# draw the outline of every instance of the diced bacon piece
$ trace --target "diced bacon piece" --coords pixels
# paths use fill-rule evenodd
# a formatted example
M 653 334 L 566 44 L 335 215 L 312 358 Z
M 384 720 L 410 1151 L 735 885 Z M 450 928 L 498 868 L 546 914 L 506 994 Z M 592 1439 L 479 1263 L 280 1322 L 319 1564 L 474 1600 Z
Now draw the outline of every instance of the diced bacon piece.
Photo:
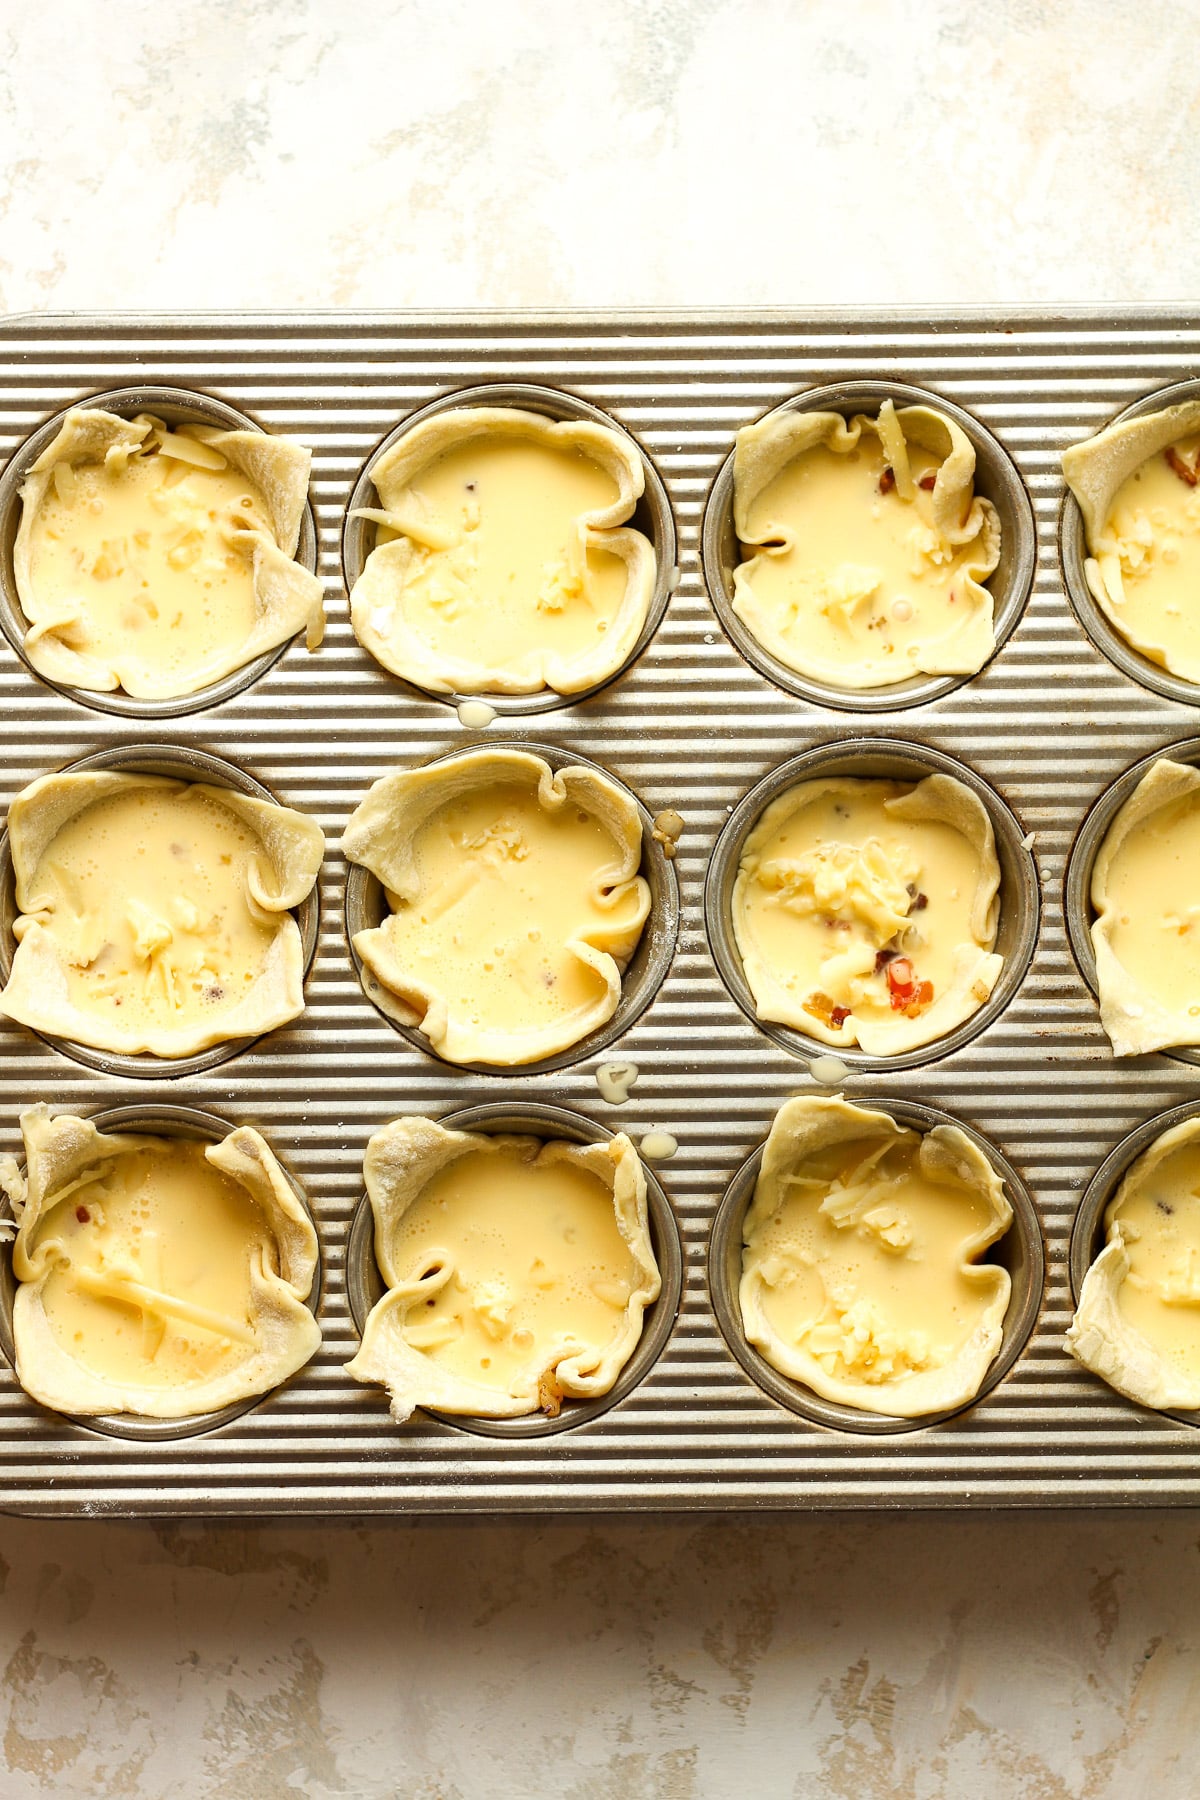
M 804 1009 L 808 1014 L 824 1023 L 831 1029 L 839 1030 L 849 1016 L 851 1009 L 835 1002 L 826 994 L 818 990 L 812 993 L 804 1003 Z
M 904 1009 L 905 1015 L 910 1018 L 916 1018 L 932 1004 L 934 993 L 933 984 L 928 980 L 922 980 L 916 984 L 912 1000 Z
M 898 956 L 886 963 L 886 971 L 891 1009 L 915 1018 L 933 1002 L 934 990 L 931 981 L 917 979 L 911 960 L 906 957 Z

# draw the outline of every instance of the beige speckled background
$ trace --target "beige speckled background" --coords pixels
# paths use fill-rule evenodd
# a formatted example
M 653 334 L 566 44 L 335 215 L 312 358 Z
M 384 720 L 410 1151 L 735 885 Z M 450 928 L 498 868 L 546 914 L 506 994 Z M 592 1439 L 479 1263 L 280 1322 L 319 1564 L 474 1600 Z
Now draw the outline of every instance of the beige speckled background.
M 203 8 L 149 0 L 0 0 L 0 303 L 6 308 L 883 303 L 1180 299 L 1200 290 L 1197 0 L 372 0 L 210 0 Z M 757 1800 L 1091 1800 L 1193 1797 L 1200 1694 L 1200 1518 L 1141 1513 L 322 1526 L 43 1524 L 0 1518 L 0 1800 L 46 1795 L 227 1800 L 346 1796 L 410 1800 L 717 1800 L 744 1792 Z

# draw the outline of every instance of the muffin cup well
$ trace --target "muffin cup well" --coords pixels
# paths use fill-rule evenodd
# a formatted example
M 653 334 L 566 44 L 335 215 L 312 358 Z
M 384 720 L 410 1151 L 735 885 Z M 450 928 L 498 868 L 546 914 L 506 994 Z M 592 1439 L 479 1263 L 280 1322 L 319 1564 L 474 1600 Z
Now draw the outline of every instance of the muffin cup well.
M 945 415 L 963 430 L 976 451 L 975 491 L 996 506 L 1001 528 L 1000 561 L 985 583 L 994 600 L 994 658 L 1012 632 L 1026 604 L 1036 567 L 1037 537 L 1032 504 L 1022 478 L 1002 445 L 979 421 L 936 392 L 896 382 L 857 380 L 806 390 L 766 414 L 819 411 L 874 415 L 889 398 L 899 407 L 925 405 Z M 918 676 L 878 689 L 850 690 L 812 679 L 787 666 L 765 648 L 733 610 L 733 575 L 742 558 L 733 519 L 734 455 L 731 451 L 715 478 L 705 509 L 702 536 L 703 569 L 707 588 L 722 627 L 742 656 L 771 682 L 799 698 L 833 709 L 872 713 L 897 710 L 931 702 L 974 678 L 974 674 Z
M 990 1025 L 1014 997 L 1027 971 L 1037 939 L 1040 910 L 1038 874 L 1020 823 L 992 788 L 966 766 L 936 750 L 900 740 L 883 738 L 831 742 L 791 758 L 760 781 L 734 810 L 718 840 L 708 868 L 705 891 L 705 918 L 711 952 L 722 980 L 738 1006 L 764 1034 L 792 1054 L 810 1059 L 833 1056 L 854 1070 L 903 1070 L 938 1060 L 965 1046 Z M 1001 873 L 999 922 L 995 948 L 1005 961 L 989 1000 L 950 1034 L 893 1057 L 872 1057 L 857 1047 L 833 1047 L 786 1025 L 759 1019 L 733 929 L 732 897 L 744 844 L 767 806 L 796 784 L 821 776 L 891 779 L 915 783 L 936 772 L 958 779 L 981 800 L 991 821 Z
M 222 787 L 276 804 L 282 804 L 271 791 L 233 764 L 191 747 L 163 745 L 140 745 L 102 751 L 64 766 L 58 773 L 106 771 L 159 776 Z M 124 1055 L 36 1031 L 41 1040 L 80 1064 L 105 1074 L 143 1079 L 173 1078 L 203 1072 L 225 1063 L 259 1041 L 259 1036 L 226 1041 L 190 1057 L 169 1059 L 146 1054 Z M 18 913 L 15 890 L 15 874 L 7 829 L 0 836 L 0 983 L 6 983 L 11 972 L 14 951 L 13 925 Z M 319 880 L 294 913 L 300 932 L 306 982 L 315 956 L 319 933 Z
M 889 1114 L 898 1124 L 925 1132 L 938 1125 L 955 1126 L 980 1150 L 1003 1181 L 1014 1216 L 1005 1236 L 989 1249 L 982 1261 L 1006 1267 L 1011 1279 L 1011 1296 L 1003 1321 L 1001 1345 L 975 1396 L 962 1407 L 914 1418 L 877 1414 L 829 1401 L 775 1369 L 745 1336 L 739 1299 L 745 1216 L 753 1199 L 764 1147 L 756 1148 L 734 1176 L 718 1208 L 710 1239 L 708 1263 L 709 1293 L 715 1316 L 731 1353 L 751 1380 L 774 1400 L 811 1423 L 834 1430 L 878 1436 L 915 1431 L 960 1415 L 988 1395 L 1013 1367 L 1031 1335 L 1041 1307 L 1045 1276 L 1045 1251 L 1038 1215 L 1024 1183 L 1005 1157 L 974 1129 L 942 1112 L 917 1103 L 856 1095 L 855 1105 Z
M 0 629 L 35 680 L 94 710 L 131 718 L 165 721 L 215 706 L 253 685 L 272 668 L 290 646 L 287 641 L 194 693 L 163 699 L 137 699 L 120 691 L 108 692 L 71 687 L 52 681 L 33 668 L 23 648 L 28 625 L 17 594 L 12 554 L 21 518 L 20 489 L 33 463 L 59 433 L 68 411 L 76 407 L 103 409 L 126 419 L 150 412 L 172 426 L 195 424 L 230 430 L 263 430 L 256 421 L 206 394 L 169 386 L 146 385 L 84 396 L 53 416 L 18 448 L 0 475 Z M 312 575 L 317 572 L 317 533 L 310 501 L 305 506 L 295 561 Z
M 644 625 L 635 645 L 619 667 L 602 681 L 578 693 L 562 694 L 550 689 L 520 695 L 433 692 L 396 676 L 388 677 L 423 698 L 456 708 L 465 702 L 480 701 L 502 717 L 529 716 L 575 704 L 617 682 L 644 652 L 658 630 L 677 579 L 677 539 L 673 514 L 663 482 L 649 456 L 629 431 L 604 411 L 565 391 L 534 384 L 502 382 L 459 390 L 438 399 L 406 417 L 375 449 L 359 476 L 347 506 L 342 543 L 343 576 L 348 593 L 356 583 L 375 544 L 376 524 L 351 515 L 357 509 L 379 505 L 371 472 L 380 457 L 416 426 L 444 412 L 469 408 L 506 406 L 543 415 L 555 421 L 581 421 L 601 425 L 630 443 L 643 467 L 646 488 L 627 524 L 641 532 L 653 545 L 657 567 L 656 582 Z
M 1200 684 L 1173 674 L 1130 644 L 1101 609 L 1088 585 L 1084 565 L 1088 555 L 1081 510 L 1073 493 L 1066 488 L 1060 513 L 1058 542 L 1061 571 L 1067 595 L 1083 629 L 1101 654 L 1131 680 L 1154 693 L 1193 707 L 1200 705 Z M 1111 425 L 1200 399 L 1200 378 L 1177 383 L 1145 395 L 1089 434 L 1094 436 Z
M 1105 1212 L 1118 1187 L 1136 1160 L 1168 1131 L 1200 1115 L 1200 1101 L 1192 1100 L 1145 1120 L 1115 1146 L 1096 1171 L 1084 1192 L 1074 1220 L 1069 1247 L 1069 1271 L 1072 1294 L 1077 1307 L 1087 1272 L 1105 1246 Z M 1166 1408 L 1162 1414 L 1194 1427 L 1200 1427 L 1200 1412 Z M 1139 1402 L 1127 1400 L 1128 1406 L 1137 1407 Z M 1126 1399 L 1111 1389 L 1115 1399 Z
M 650 1236 L 662 1283 L 658 1298 L 645 1310 L 641 1337 L 609 1392 L 588 1401 L 567 1399 L 554 1419 L 540 1412 L 509 1419 L 489 1419 L 423 1409 L 430 1418 L 478 1435 L 523 1440 L 548 1437 L 590 1422 L 620 1402 L 642 1382 L 660 1356 L 670 1336 L 679 1308 L 683 1284 L 684 1254 L 675 1214 L 654 1171 L 643 1159 Z M 476 1105 L 439 1120 L 444 1128 L 490 1135 L 520 1134 L 584 1144 L 609 1142 L 613 1134 L 581 1115 L 549 1104 L 519 1102 Z M 373 1214 L 369 1199 L 364 1193 L 355 1212 L 347 1239 L 345 1276 L 348 1304 L 361 1338 L 369 1312 L 387 1291 L 375 1260 Z
M 210 1143 L 221 1142 L 235 1127 L 221 1117 L 203 1110 L 169 1104 L 133 1103 L 90 1115 L 90 1123 L 105 1133 L 135 1133 Z M 179 1419 L 158 1419 L 131 1414 L 61 1415 L 81 1427 L 104 1435 L 146 1443 L 171 1442 L 216 1430 L 266 1402 L 277 1388 L 213 1412 Z M 0 1260 L 0 1352 L 15 1371 L 13 1308 L 19 1283 L 12 1271 L 11 1242 Z M 316 1318 L 319 1314 L 323 1280 L 323 1260 L 318 1229 L 318 1257 L 312 1290 L 305 1304 Z M 307 1196 L 283 1162 L 279 1163 L 291 1188 L 317 1230 Z M 12 1220 L 11 1206 L 5 1199 L 0 1207 L 0 1220 Z
M 1164 759 L 1200 767 L 1200 736 L 1162 747 L 1128 769 L 1096 800 L 1084 818 L 1068 858 L 1064 880 L 1064 911 L 1070 944 L 1082 978 L 1095 999 L 1099 999 L 1096 960 L 1090 929 L 1094 916 L 1090 898 L 1093 869 L 1099 850 L 1118 812 L 1156 762 Z M 1200 1045 L 1194 1046 L 1169 1046 L 1153 1053 L 1194 1066 L 1200 1066 Z
M 523 1064 L 452 1063 L 441 1057 L 422 1031 L 402 1018 L 399 1002 L 366 967 L 354 948 L 354 937 L 362 930 L 377 928 L 389 914 L 385 892 L 377 877 L 361 865 L 349 863 L 345 894 L 345 928 L 350 955 L 366 996 L 389 1023 L 412 1047 L 450 1067 L 512 1079 L 513 1075 L 546 1073 L 577 1064 L 606 1048 L 631 1027 L 652 1002 L 668 972 L 673 959 L 679 923 L 679 890 L 674 864 L 654 834 L 654 819 L 636 794 L 609 771 L 581 756 L 539 743 L 505 739 L 503 748 L 541 757 L 555 772 L 570 765 L 590 769 L 618 786 L 636 807 L 642 824 L 642 858 L 639 871 L 650 887 L 651 909 L 634 954 L 622 975 L 621 997 L 613 1016 L 602 1026 L 554 1056 Z M 477 744 L 430 759 L 429 767 L 478 752 Z

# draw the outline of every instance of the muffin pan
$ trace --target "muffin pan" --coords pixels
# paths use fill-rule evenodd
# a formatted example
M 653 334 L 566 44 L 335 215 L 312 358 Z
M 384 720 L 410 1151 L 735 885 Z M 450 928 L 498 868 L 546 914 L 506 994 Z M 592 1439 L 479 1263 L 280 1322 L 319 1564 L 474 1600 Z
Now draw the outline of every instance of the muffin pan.
M 13 1025 L 0 1025 L 0 1148 L 19 1152 L 18 1111 L 36 1099 L 88 1115 L 174 1106 L 260 1127 L 309 1200 L 321 1242 L 323 1347 L 298 1377 L 237 1416 L 187 1436 L 119 1436 L 43 1412 L 0 1366 L 0 1507 L 29 1513 L 139 1515 L 1123 1504 L 1200 1502 L 1200 1442 L 1192 1425 L 1127 1404 L 1065 1354 L 1071 1233 L 1082 1194 L 1116 1145 L 1175 1106 L 1200 1102 L 1197 1064 L 1167 1055 L 1115 1062 L 1070 949 L 1063 906 L 1067 858 L 1089 814 L 1130 766 L 1195 735 L 1196 709 L 1156 689 L 1080 625 L 1059 454 L 1115 416 L 1200 371 L 1200 324 L 1166 308 L 1119 315 L 531 316 L 346 316 L 16 319 L 4 326 L 0 360 L 0 454 L 11 458 L 0 496 L 10 496 L 30 444 L 68 405 L 126 390 L 161 412 L 165 388 L 201 417 L 243 416 L 312 446 L 315 544 L 331 622 L 316 656 L 293 643 L 264 668 L 145 719 L 111 697 L 58 692 L 30 674 L 7 628 L 0 644 L 3 805 L 36 776 L 82 760 L 136 754 L 204 770 L 210 756 L 318 820 L 328 839 L 304 1017 L 221 1060 L 179 1072 L 85 1062 Z M 794 1404 L 750 1368 L 725 1301 L 736 1269 L 709 1260 L 715 1217 L 726 1263 L 737 1251 L 736 1209 L 749 1195 L 751 1159 L 783 1099 L 816 1088 L 806 1044 L 782 1044 L 742 1011 L 708 950 L 705 881 L 734 810 L 791 758 L 816 752 L 859 765 L 958 766 L 993 799 L 1011 929 L 1012 978 L 1000 1003 L 918 1061 L 864 1067 L 848 1052 L 845 1094 L 912 1118 L 943 1114 L 980 1135 L 1012 1179 L 1014 1304 L 991 1391 L 953 1418 L 872 1431 Z M 350 812 L 377 777 L 480 742 L 510 743 L 536 709 L 538 743 L 557 758 L 592 760 L 635 794 L 649 817 L 678 811 L 685 827 L 663 877 L 661 965 L 611 1037 L 550 1069 L 486 1071 L 446 1066 L 393 1028 L 362 990 L 345 934 L 350 896 L 338 839 Z M 560 1429 L 491 1432 L 421 1414 L 397 1428 L 381 1395 L 345 1377 L 369 1280 L 370 1229 L 359 1222 L 363 1148 L 374 1129 L 404 1112 L 460 1117 L 483 1105 L 494 1121 L 566 1108 L 580 1131 L 671 1132 L 680 1149 L 651 1170 L 665 1278 L 678 1225 L 679 1315 L 666 1288 L 617 1393 Z M 377 667 L 351 635 L 345 586 L 365 548 L 345 519 L 382 443 L 429 405 L 477 403 L 488 384 L 510 402 L 608 419 L 632 434 L 650 464 L 643 522 L 660 550 L 660 590 L 642 646 L 619 675 L 589 697 L 503 704 L 485 734 L 464 730 L 451 703 L 418 694 Z M 865 696 L 819 695 L 758 666 L 721 615 L 732 552 L 721 472 L 738 428 L 785 404 L 864 406 L 909 389 L 963 415 L 980 454 L 978 485 L 1002 509 L 1007 551 L 995 577 L 998 651 L 978 676 Z M 595 1071 L 614 1058 L 641 1071 L 624 1105 L 604 1102 Z M 12 509 L 0 508 L 0 566 L 14 528 Z

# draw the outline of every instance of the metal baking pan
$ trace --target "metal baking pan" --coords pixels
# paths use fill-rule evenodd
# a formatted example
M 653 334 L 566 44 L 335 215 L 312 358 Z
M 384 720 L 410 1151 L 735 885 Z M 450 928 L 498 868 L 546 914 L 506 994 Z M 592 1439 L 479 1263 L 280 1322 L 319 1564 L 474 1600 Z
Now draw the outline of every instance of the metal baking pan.
M 1118 1143 L 1161 1113 L 1200 1097 L 1200 1069 L 1176 1056 L 1114 1062 L 1064 927 L 1065 867 L 1088 813 L 1130 765 L 1196 734 L 1196 708 L 1104 653 L 1079 584 L 1077 523 L 1057 468 L 1061 448 L 1200 368 L 1200 321 L 1161 307 L 1120 313 L 728 315 L 346 315 L 16 318 L 0 327 L 0 451 L 7 459 L 65 405 L 120 389 L 174 388 L 312 445 L 317 568 L 326 585 L 330 631 L 315 657 L 296 644 L 207 703 L 153 716 L 60 693 L 33 676 L 12 642 L 11 608 L 0 605 L 0 799 L 53 768 L 126 749 L 211 755 L 319 821 L 329 838 L 304 1018 L 216 1063 L 174 1076 L 81 1062 L 13 1025 L 0 1027 L 0 1148 L 19 1150 L 18 1111 L 35 1099 L 87 1113 L 173 1106 L 261 1128 L 308 1200 L 321 1235 L 323 1349 L 296 1380 L 221 1424 L 179 1436 L 121 1435 L 44 1412 L 0 1368 L 0 1508 L 28 1513 L 133 1515 L 1138 1504 L 1200 1501 L 1200 1435 L 1194 1425 L 1128 1404 L 1065 1355 L 1071 1233 L 1083 1193 Z M 846 1094 L 958 1120 L 996 1148 L 1034 1204 L 1046 1260 L 1040 1307 L 1026 1290 L 1014 1359 L 977 1404 L 941 1422 L 876 1433 L 785 1404 L 730 1351 L 710 1299 L 709 1239 L 720 1203 L 787 1096 L 815 1089 L 802 1047 L 768 1035 L 745 1014 L 713 962 L 705 922 L 705 881 L 721 831 L 749 792 L 787 759 L 837 743 L 861 760 L 884 738 L 888 756 L 950 757 L 983 783 L 1022 831 L 1008 846 L 1024 924 L 1037 926 L 1027 971 L 977 1031 L 910 1067 L 850 1066 Z M 675 808 L 686 822 L 674 867 L 681 902 L 674 956 L 662 985 L 621 1037 L 567 1065 L 529 1074 L 449 1068 L 398 1032 L 363 993 L 348 946 L 340 828 L 370 783 L 391 768 L 519 735 L 608 768 L 653 814 Z M 619 1396 L 551 1431 L 492 1434 L 422 1415 L 397 1428 L 381 1396 L 344 1376 L 369 1278 L 360 1221 L 351 1271 L 346 1262 L 367 1136 L 400 1112 L 526 1114 L 549 1105 L 599 1128 L 673 1132 L 679 1154 L 657 1167 L 666 1242 L 672 1213 L 682 1241 L 682 1301 Z M 363 550 L 344 522 L 350 497 L 382 440 L 419 409 L 486 383 L 541 388 L 610 416 L 636 438 L 666 491 L 666 517 L 651 483 L 655 530 L 678 545 L 658 627 L 618 678 L 582 700 L 501 714 L 484 735 L 464 731 L 453 708 L 385 675 L 350 633 L 342 557 Z M 737 428 L 812 388 L 915 387 L 962 411 L 996 442 L 991 467 L 1018 519 L 1031 509 L 1037 566 L 1013 571 L 1003 645 L 978 677 L 855 707 L 789 688 L 747 659 L 723 627 L 724 467 Z M 594 1073 L 613 1056 L 636 1061 L 641 1075 L 623 1107 L 604 1103 Z M 0 575 L 11 552 L 12 511 L 0 518 Z

